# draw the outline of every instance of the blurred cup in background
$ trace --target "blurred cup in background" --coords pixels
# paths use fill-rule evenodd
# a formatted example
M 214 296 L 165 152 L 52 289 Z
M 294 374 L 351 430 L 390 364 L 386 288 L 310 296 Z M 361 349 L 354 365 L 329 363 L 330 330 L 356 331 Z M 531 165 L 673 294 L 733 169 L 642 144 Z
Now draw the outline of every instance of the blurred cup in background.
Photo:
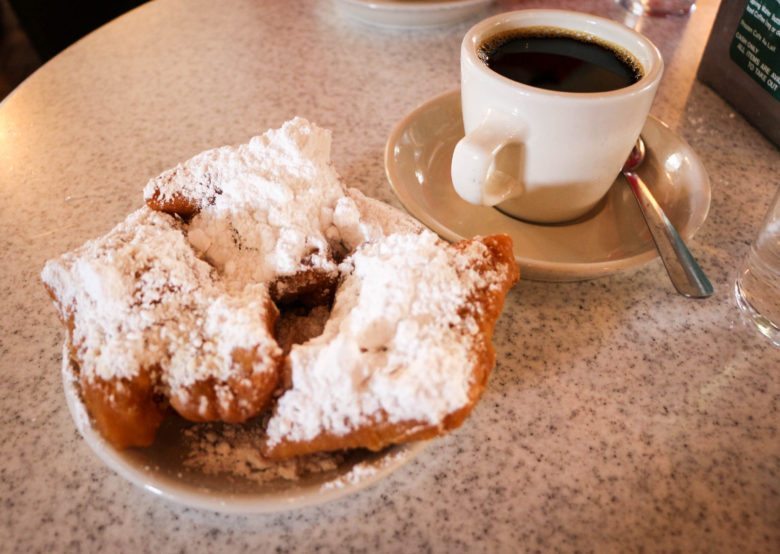
M 637 15 L 663 16 L 670 15 L 685 15 L 691 12 L 695 7 L 695 0 L 615 0 L 620 6 Z
M 778 190 L 756 238 L 752 244 L 735 283 L 735 295 L 737 304 L 746 320 L 751 323 L 776 346 L 780 346 L 780 188 Z

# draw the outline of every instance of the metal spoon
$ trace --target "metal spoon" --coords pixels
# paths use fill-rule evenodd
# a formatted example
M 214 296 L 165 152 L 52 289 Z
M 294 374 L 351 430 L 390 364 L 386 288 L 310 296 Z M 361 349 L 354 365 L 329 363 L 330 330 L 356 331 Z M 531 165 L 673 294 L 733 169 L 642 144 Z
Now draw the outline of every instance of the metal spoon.
M 640 135 L 622 170 L 638 203 L 664 265 L 675 289 L 681 294 L 690 298 L 706 298 L 713 294 L 713 287 L 672 224 L 643 181 L 635 172 L 643 161 L 646 152 L 644 143 Z

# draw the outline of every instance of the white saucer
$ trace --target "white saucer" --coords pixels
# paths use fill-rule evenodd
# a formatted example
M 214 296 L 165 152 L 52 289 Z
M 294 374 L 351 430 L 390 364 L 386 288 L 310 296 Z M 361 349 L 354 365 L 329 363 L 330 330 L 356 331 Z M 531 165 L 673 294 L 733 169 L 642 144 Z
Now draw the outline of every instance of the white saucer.
M 177 417 L 167 417 L 159 431 L 152 447 L 118 450 L 108 443 L 94 428 L 78 393 L 74 371 L 65 345 L 63 349 L 62 372 L 63 384 L 68 407 L 77 429 L 93 451 L 107 466 L 132 483 L 167 500 L 190 507 L 218 512 L 241 514 L 281 512 L 327 502 L 369 487 L 410 462 L 425 446 L 425 441 L 390 447 L 381 452 L 353 451 L 334 469 L 304 477 L 297 481 L 278 480 L 259 483 L 240 475 L 209 473 L 185 463 L 191 448 L 184 431 L 194 425 Z M 235 464 L 245 463 L 245 454 L 237 453 Z
M 443 26 L 460 22 L 478 13 L 494 0 L 423 0 L 418 1 L 408 0 L 336 0 L 343 11 L 350 16 L 367 23 L 380 26 L 406 28 Z
M 534 224 L 512 218 L 493 208 L 471 205 L 460 198 L 453 189 L 450 174 L 451 157 L 455 145 L 464 134 L 459 93 L 457 89 L 435 97 L 414 110 L 394 127 L 387 142 L 385 154 L 386 171 L 391 186 L 401 202 L 410 213 L 447 240 L 460 240 L 478 235 L 505 233 L 512 237 L 516 259 L 521 269 L 521 278 L 546 281 L 576 281 L 604 276 L 640 266 L 657 257 L 657 251 L 634 198 L 622 177 L 618 177 L 602 203 L 590 214 L 574 222 L 554 225 Z M 665 124 L 651 116 L 641 131 L 649 153 L 639 172 L 682 236 L 689 240 L 707 218 L 710 202 L 710 184 L 705 169 L 695 152 Z

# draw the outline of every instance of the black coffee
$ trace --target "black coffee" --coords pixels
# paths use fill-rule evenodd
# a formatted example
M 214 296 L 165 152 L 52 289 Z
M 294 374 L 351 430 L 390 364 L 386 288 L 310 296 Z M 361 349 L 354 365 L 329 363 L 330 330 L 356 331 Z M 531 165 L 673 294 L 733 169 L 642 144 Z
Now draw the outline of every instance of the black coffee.
M 517 82 L 544 89 L 568 92 L 601 92 L 619 89 L 637 82 L 644 75 L 641 66 L 632 55 L 611 44 L 584 37 L 563 29 L 544 27 L 531 27 L 506 32 L 489 38 L 480 45 L 479 56 L 492 70 Z

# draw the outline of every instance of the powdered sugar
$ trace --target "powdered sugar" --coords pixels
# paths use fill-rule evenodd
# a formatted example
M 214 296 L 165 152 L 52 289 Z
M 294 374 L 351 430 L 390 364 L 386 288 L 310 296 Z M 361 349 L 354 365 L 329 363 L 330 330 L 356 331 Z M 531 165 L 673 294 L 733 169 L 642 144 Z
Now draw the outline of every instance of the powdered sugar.
M 396 234 L 360 247 L 341 267 L 347 276 L 339 288 L 331 316 L 322 335 L 302 345 L 293 346 L 289 357 L 293 387 L 282 396 L 268 427 L 269 446 L 282 441 L 308 441 L 322 433 L 343 435 L 383 415 L 390 422 L 423 422 L 437 425 L 447 415 L 467 405 L 473 367 L 473 340 L 479 328 L 471 315 L 461 315 L 471 296 L 479 288 L 488 286 L 495 275 L 481 273 L 470 268 L 487 253 L 487 248 L 476 240 L 466 250 L 459 250 L 445 244 L 432 233 L 427 231 L 418 235 Z
M 210 475 L 224 475 L 230 477 L 237 477 L 257 483 L 268 483 L 276 481 L 296 481 L 307 476 L 336 470 L 344 461 L 345 456 L 341 453 L 314 454 L 283 461 L 275 461 L 265 458 L 259 450 L 258 446 L 262 441 L 262 431 L 257 425 L 229 426 L 213 424 L 192 427 L 185 431 L 185 442 L 188 451 L 183 463 L 184 467 Z
M 394 447 L 385 451 L 384 455 L 377 459 L 364 461 L 357 463 L 348 471 L 342 475 L 321 485 L 321 491 L 327 491 L 337 489 L 352 488 L 367 481 L 374 480 L 382 474 L 392 468 L 400 466 L 413 455 L 407 449 L 403 448 Z
M 330 160 L 331 133 L 300 118 L 295 118 L 276 130 L 271 130 L 235 148 L 223 147 L 204 152 L 149 182 L 145 189 L 146 199 L 155 198 L 164 203 L 180 196 L 195 205 L 197 212 L 188 225 L 188 237 L 195 250 L 217 268 L 233 288 L 241 288 L 248 283 L 268 282 L 309 269 L 317 269 L 333 275 L 337 273 L 334 249 L 346 248 L 350 250 L 359 244 L 382 235 L 381 222 L 362 221 L 362 213 L 338 178 Z
M 366 196 L 356 189 L 347 189 L 347 197 L 339 200 L 334 211 L 333 221 L 343 243 L 350 251 L 363 243 L 374 241 L 393 233 L 406 233 L 411 234 L 421 232 L 424 228 L 419 222 L 388 205 L 384 203 Z
M 174 394 L 185 394 L 184 389 L 194 382 L 212 378 L 222 383 L 232 375 L 234 366 L 232 355 L 234 349 L 256 349 L 258 356 L 253 371 L 268 371 L 268 359 L 281 354 L 267 327 L 269 299 L 266 287 L 254 285 L 236 293 L 228 293 L 220 284 L 212 267 L 197 258 L 182 233 L 181 225 L 171 216 L 142 208 L 135 212 L 105 236 L 46 264 L 42 273 L 43 280 L 56 295 L 63 320 L 73 319 L 73 333 L 71 340 L 78 352 L 83 378 L 94 379 L 133 378 L 141 368 L 160 367 L 160 385 Z

